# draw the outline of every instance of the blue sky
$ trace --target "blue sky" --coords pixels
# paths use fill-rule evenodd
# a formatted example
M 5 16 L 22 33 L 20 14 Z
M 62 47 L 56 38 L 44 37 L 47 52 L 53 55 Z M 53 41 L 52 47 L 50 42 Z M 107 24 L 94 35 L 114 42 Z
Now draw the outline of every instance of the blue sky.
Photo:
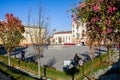
M 58 31 L 64 31 L 71 30 L 71 21 L 72 23 L 71 15 L 70 13 L 66 13 L 66 10 L 70 10 L 73 6 L 73 5 L 75 2 L 75 0 L 42 0 L 42 6 L 43 9 L 46 16 L 46 17 L 49 16 L 50 18 L 49 25 L 49 29 L 51 30 L 56 29 Z M 28 22 L 28 15 L 29 7 L 31 7 L 31 23 L 33 22 L 37 22 L 38 14 L 38 8 L 41 1 L 41 0 L 0 0 L 0 20 L 4 19 L 4 15 L 7 13 L 12 13 L 17 17 L 22 20 L 24 24 L 27 24 Z

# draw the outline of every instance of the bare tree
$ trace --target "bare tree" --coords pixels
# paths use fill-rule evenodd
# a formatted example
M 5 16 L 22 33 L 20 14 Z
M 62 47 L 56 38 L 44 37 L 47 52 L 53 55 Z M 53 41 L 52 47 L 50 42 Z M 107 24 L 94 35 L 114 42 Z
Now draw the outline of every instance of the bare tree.
M 39 5 L 38 20 L 37 26 L 34 22 L 32 26 L 31 28 L 31 23 L 30 25 L 31 18 L 31 11 L 29 7 L 28 18 L 29 33 L 31 39 L 32 45 L 35 51 L 35 56 L 37 57 L 38 69 L 38 75 L 39 79 L 41 74 L 40 73 L 41 71 L 40 70 L 41 62 L 40 61 L 41 55 L 44 55 L 42 54 L 44 50 L 44 46 L 47 33 L 46 34 L 47 31 L 45 30 L 48 30 L 48 19 L 45 19 L 45 14 L 44 16 L 43 10 L 41 5 Z M 31 31 L 30 27 L 31 29 L 33 27 L 35 28 L 34 31 Z

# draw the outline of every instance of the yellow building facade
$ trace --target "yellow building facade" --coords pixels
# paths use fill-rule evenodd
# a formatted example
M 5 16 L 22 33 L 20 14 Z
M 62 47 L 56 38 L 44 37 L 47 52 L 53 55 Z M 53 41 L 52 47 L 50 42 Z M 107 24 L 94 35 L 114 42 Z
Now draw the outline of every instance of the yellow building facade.
M 20 43 L 19 45 L 22 46 L 28 46 L 34 44 L 45 44 L 46 42 L 46 29 L 45 28 L 31 27 L 26 26 L 25 28 L 25 32 L 23 34 L 23 38 Z M 1 38 L 0 40 L 0 44 L 2 44 Z
M 23 46 L 28 46 L 34 44 L 42 44 L 46 43 L 46 39 L 45 41 L 46 35 L 46 29 L 45 28 L 31 27 L 27 27 L 29 26 L 25 27 L 25 31 L 23 35 L 24 38 L 21 40 L 20 45 Z

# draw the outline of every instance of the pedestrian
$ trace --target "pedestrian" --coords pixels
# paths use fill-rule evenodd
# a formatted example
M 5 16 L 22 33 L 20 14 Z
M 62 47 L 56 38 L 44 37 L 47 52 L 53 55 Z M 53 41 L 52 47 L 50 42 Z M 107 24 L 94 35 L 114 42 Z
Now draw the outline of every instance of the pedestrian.
M 84 40 L 79 41 L 81 42 L 82 46 L 85 46 L 84 41 Z
M 75 60 L 76 65 L 78 65 L 78 62 L 80 58 L 79 57 L 77 54 L 77 52 L 74 57 L 74 62 Z
M 25 51 L 22 51 L 21 54 L 21 59 L 24 60 L 25 58 Z
M 48 49 L 48 44 L 49 46 L 48 42 L 46 45 L 46 49 Z

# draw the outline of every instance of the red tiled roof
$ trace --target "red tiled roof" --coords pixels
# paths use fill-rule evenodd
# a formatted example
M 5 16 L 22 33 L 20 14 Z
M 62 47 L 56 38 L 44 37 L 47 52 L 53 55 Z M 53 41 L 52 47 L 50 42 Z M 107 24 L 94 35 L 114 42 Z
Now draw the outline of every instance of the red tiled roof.
M 63 34 L 72 33 L 72 31 L 63 31 L 59 32 L 55 32 L 54 34 Z

